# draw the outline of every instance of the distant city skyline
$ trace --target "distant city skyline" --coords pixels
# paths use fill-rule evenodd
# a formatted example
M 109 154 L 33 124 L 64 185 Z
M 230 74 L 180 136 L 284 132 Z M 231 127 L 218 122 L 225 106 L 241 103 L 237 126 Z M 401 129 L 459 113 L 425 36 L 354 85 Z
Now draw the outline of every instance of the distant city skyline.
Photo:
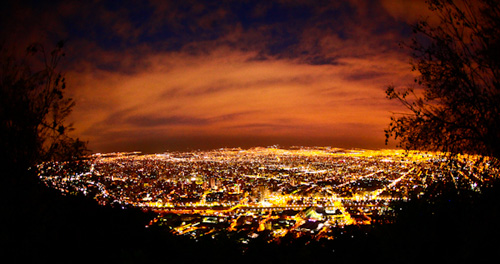
M 395 142 L 384 145 L 384 132 L 392 112 L 402 112 L 401 106 L 384 98 L 387 85 L 406 85 L 414 81 L 407 53 L 397 45 L 411 37 L 410 24 L 429 13 L 424 0 L 412 1 L 385 0 L 373 1 L 192 1 L 146 1 L 139 4 L 133 1 L 82 3 L 78 1 L 22 2 L 12 1 L 2 4 L 1 34 L 6 38 L 6 47 L 22 49 L 33 41 L 41 41 L 48 51 L 59 40 L 66 40 L 66 57 L 60 65 L 67 82 L 67 94 L 77 102 L 70 120 L 75 128 L 74 135 L 88 142 L 92 152 L 137 151 L 156 153 L 171 150 L 213 149 L 222 147 L 287 146 L 295 145 L 377 149 L 395 147 Z

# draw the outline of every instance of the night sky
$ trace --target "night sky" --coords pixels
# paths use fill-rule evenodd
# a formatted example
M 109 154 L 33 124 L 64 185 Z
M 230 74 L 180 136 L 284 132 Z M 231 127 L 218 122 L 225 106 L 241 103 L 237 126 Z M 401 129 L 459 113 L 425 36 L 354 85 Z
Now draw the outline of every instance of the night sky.
M 297 145 L 357 148 L 378 148 L 395 147 L 394 140 L 387 147 L 384 143 L 384 132 L 392 112 L 402 111 L 398 103 L 384 98 L 387 85 L 406 85 L 413 81 L 408 52 L 397 45 L 411 37 L 410 24 L 429 13 L 424 1 L 383 0 L 375 1 L 352 0 L 340 1 L 283 0 L 278 1 L 13 1 L 1 4 L 0 32 L 8 47 L 22 49 L 35 40 L 51 49 L 58 40 L 66 40 L 66 56 L 60 65 L 67 81 L 67 95 L 77 101 L 70 121 L 74 123 L 74 136 L 89 142 L 89 148 L 94 152 L 128 151 L 159 152 L 170 150 L 182 150 L 279 145 L 284 147 Z

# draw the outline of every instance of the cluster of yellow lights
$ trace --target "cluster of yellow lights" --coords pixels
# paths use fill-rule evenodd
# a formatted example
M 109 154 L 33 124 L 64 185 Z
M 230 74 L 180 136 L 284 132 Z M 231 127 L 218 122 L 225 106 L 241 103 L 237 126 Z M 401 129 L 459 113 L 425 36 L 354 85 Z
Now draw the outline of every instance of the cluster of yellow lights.
M 365 210 L 379 209 L 387 205 L 390 200 L 401 199 L 382 194 L 398 188 L 404 182 L 410 182 L 415 179 L 419 182 L 423 182 L 423 171 L 419 165 L 429 163 L 430 160 L 438 160 L 445 155 L 438 153 L 397 150 L 348 150 L 333 148 L 307 148 L 283 149 L 272 147 L 245 150 L 239 149 L 224 149 L 207 152 L 195 152 L 178 154 L 172 153 L 145 155 L 138 153 L 95 154 L 92 158 L 103 164 L 115 164 L 117 168 L 123 168 L 127 166 L 125 161 L 181 161 L 186 163 L 215 161 L 236 164 L 242 161 L 264 162 L 259 166 L 266 167 L 265 161 L 275 164 L 284 164 L 280 168 L 284 170 L 290 170 L 291 166 L 283 163 L 290 157 L 295 157 L 300 161 L 295 163 L 295 169 L 308 175 L 326 175 L 331 168 L 316 170 L 306 159 L 317 157 L 326 157 L 326 162 L 348 158 L 360 160 L 375 160 L 381 164 L 385 163 L 396 164 L 400 171 L 394 170 L 381 186 L 361 192 L 355 192 L 348 196 L 342 195 L 330 187 L 320 188 L 322 192 L 308 192 L 317 187 L 314 181 L 299 180 L 292 185 L 297 187 L 292 193 L 261 192 L 258 198 L 250 199 L 248 192 L 233 187 L 224 189 L 226 193 L 240 195 L 241 199 L 234 201 L 208 201 L 206 196 L 222 190 L 217 186 L 204 187 L 208 184 L 202 172 L 197 172 L 193 175 L 185 175 L 185 181 L 204 189 L 200 200 L 181 203 L 174 201 L 155 199 L 148 195 L 143 200 L 127 201 L 128 204 L 153 210 L 159 213 L 159 217 L 152 221 L 150 225 L 157 224 L 164 214 L 191 215 L 200 215 L 204 217 L 216 217 L 227 224 L 227 231 L 235 231 L 241 228 L 240 218 L 245 215 L 256 219 L 255 233 L 270 229 L 274 237 L 279 238 L 293 231 L 302 230 L 304 225 L 311 221 L 319 223 L 313 230 L 317 237 L 325 237 L 331 227 L 358 224 L 371 224 L 372 218 Z M 474 155 L 460 155 L 457 159 L 475 169 L 468 172 L 458 170 L 459 176 L 471 182 L 483 182 L 479 174 L 488 169 L 488 158 Z M 350 186 L 365 179 L 370 180 L 390 173 L 372 164 L 373 168 L 353 173 L 343 182 L 333 187 L 339 189 Z M 193 233 L 198 230 L 205 235 L 214 233 L 217 228 L 211 228 L 199 221 L 184 221 L 181 225 L 173 227 L 173 232 L 181 235 Z M 121 175 L 104 175 L 98 171 L 93 163 L 90 172 L 81 176 L 90 175 L 107 176 L 117 184 L 125 183 L 127 176 Z M 255 172 L 251 174 L 233 176 L 250 181 L 272 179 L 277 177 L 265 173 Z M 286 220 L 294 224 L 287 227 L 274 228 L 271 223 L 278 220 Z M 113 196 L 104 187 L 98 198 Z M 150 182 L 143 182 L 139 184 L 144 188 L 154 188 Z M 72 177 L 63 177 L 62 182 L 69 185 Z M 318 213 L 310 208 L 321 209 L 332 213 Z M 290 215 L 279 215 L 286 210 L 296 211 Z M 47 181 L 54 180 L 53 176 L 47 177 Z M 432 173 L 428 177 L 438 177 Z M 400 189 L 412 188 L 404 186 Z M 288 180 L 284 175 L 281 179 Z M 402 199 L 408 198 L 403 195 Z

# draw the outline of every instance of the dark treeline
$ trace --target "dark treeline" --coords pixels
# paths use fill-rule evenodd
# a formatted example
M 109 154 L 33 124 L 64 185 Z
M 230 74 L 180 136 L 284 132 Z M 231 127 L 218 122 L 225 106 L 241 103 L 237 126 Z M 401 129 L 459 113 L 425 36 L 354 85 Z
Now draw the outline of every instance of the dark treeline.
M 453 154 L 477 154 L 500 158 L 500 52 L 500 6 L 498 0 L 433 0 L 426 1 L 432 14 L 430 18 L 423 18 L 412 26 L 414 35 L 411 41 L 402 45 L 411 55 L 412 71 L 416 73 L 414 83 L 401 87 L 389 86 L 386 91 L 387 97 L 399 101 L 407 111 L 394 114 L 386 131 L 386 139 L 393 137 L 399 141 L 399 146 L 408 149 L 436 150 Z
M 20 191 L 25 199 L 8 200 L 3 202 L 16 204 L 1 209 L 7 213 L 2 217 L 5 221 L 2 228 L 3 250 L 17 262 L 58 263 L 220 263 L 298 263 L 308 262 L 359 263 L 369 261 L 392 263 L 419 263 L 431 260 L 449 263 L 477 262 L 485 261 L 495 256 L 498 244 L 495 239 L 500 233 L 500 229 L 496 224 L 500 210 L 498 206 L 499 192 L 492 188 L 479 195 L 451 190 L 429 200 L 421 199 L 393 206 L 401 209 L 394 224 L 363 226 L 348 226 L 338 231 L 338 236 L 332 240 L 313 240 L 306 236 L 295 238 L 286 235 L 279 243 L 268 243 L 258 238 L 251 240 L 249 244 L 240 244 L 236 236 L 230 237 L 220 236 L 215 240 L 208 236 L 196 240 L 188 237 L 175 236 L 160 227 L 144 228 L 154 215 L 135 208 L 124 209 L 120 206 L 102 206 L 85 196 L 63 196 L 57 191 L 41 186 L 37 186 L 32 189 Z

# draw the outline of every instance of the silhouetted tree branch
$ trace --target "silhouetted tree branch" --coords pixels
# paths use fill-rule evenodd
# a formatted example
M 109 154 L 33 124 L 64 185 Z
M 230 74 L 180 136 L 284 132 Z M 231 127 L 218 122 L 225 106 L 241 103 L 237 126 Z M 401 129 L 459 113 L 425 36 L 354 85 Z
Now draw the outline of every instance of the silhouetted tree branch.
M 73 128 L 66 120 L 74 105 L 73 99 L 64 96 L 65 86 L 66 86 L 64 76 L 57 69 L 58 63 L 64 55 L 63 50 L 63 41 L 57 44 L 55 49 L 48 54 L 41 44 L 34 44 L 29 46 L 24 57 L 20 59 L 15 57 L 12 52 L 7 51 L 4 45 L 0 46 L 1 65 L 0 72 L 0 129 L 1 141 L 0 150 L 2 162 L 8 167 L 26 168 L 42 161 L 49 160 L 66 160 L 83 155 L 86 151 L 86 144 L 78 139 L 71 138 L 68 134 Z
M 418 72 L 415 83 L 406 87 L 389 86 L 386 91 L 388 98 L 400 101 L 408 109 L 407 113 L 393 115 L 389 126 L 386 130 L 386 143 L 391 136 L 399 141 L 399 146 L 408 149 L 423 149 L 444 151 L 453 154 L 459 153 L 480 154 L 500 158 L 500 6 L 497 0 L 480 0 L 476 1 L 464 0 L 428 0 L 429 8 L 438 19 L 437 24 L 428 19 L 420 21 L 413 26 L 415 35 L 410 43 L 406 43 L 402 45 L 412 51 L 412 70 Z

